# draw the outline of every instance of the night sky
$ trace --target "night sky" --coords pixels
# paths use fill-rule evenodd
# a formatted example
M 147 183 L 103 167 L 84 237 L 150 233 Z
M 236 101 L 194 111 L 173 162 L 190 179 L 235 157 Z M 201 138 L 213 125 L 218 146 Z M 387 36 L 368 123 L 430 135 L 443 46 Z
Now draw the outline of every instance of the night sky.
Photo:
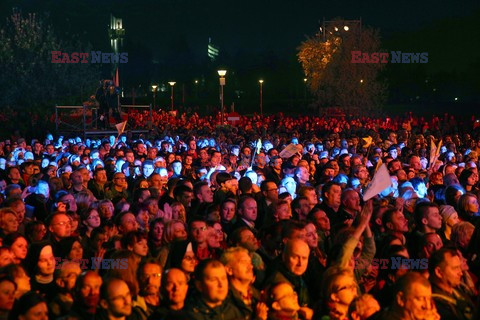
M 301 42 L 318 31 L 323 17 L 329 20 L 339 17 L 346 19 L 362 19 L 364 25 L 380 29 L 383 48 L 387 50 L 400 50 L 404 52 L 429 52 L 429 61 L 426 67 L 430 74 L 449 73 L 471 82 L 474 87 L 480 86 L 477 73 L 480 67 L 480 0 L 454 1 L 416 1 L 412 0 L 396 1 L 366 1 L 258 0 L 224 1 L 174 0 L 17 0 L 1 0 L 0 5 L 0 16 L 3 22 L 12 11 L 12 7 L 18 7 L 25 14 L 29 12 L 48 13 L 48 22 L 52 24 L 56 33 L 65 38 L 75 35 L 84 43 L 89 42 L 94 50 L 110 51 L 107 33 L 110 13 L 123 20 L 130 57 L 135 54 L 139 60 L 155 62 L 158 67 L 139 66 L 137 76 L 144 76 L 149 81 L 165 81 L 173 75 L 185 81 L 204 71 L 201 64 L 207 61 L 206 55 L 208 39 L 220 47 L 221 53 L 236 63 L 235 69 L 239 72 L 249 69 L 251 78 L 277 70 L 290 70 L 283 75 L 276 75 L 276 79 L 287 76 L 288 72 L 295 72 L 295 77 L 303 78 L 300 66 L 296 59 L 296 49 Z M 403 74 L 408 79 L 410 70 L 406 67 Z M 268 68 L 262 65 L 269 62 Z

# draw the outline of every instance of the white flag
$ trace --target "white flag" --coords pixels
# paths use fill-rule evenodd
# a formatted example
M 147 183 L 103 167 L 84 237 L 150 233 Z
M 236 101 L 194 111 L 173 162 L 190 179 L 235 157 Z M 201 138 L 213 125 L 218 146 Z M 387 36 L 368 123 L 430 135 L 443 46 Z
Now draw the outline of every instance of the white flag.
M 366 201 L 372 198 L 380 193 L 387 188 L 391 186 L 391 181 L 389 173 L 385 164 L 382 164 L 374 176 L 370 184 L 365 191 L 363 196 L 363 200 Z
M 124 121 L 124 122 L 119 123 L 115 125 L 116 128 L 118 132 L 118 135 L 120 135 L 124 132 L 127 122 L 128 121 Z

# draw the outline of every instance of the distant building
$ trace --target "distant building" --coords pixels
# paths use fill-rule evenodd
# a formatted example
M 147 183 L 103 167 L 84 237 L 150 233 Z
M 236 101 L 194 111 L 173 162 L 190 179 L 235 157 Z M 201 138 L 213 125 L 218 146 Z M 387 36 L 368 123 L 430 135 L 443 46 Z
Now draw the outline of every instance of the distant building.
M 216 46 L 211 42 L 211 38 L 209 38 L 208 48 L 207 52 L 208 56 L 212 62 L 216 60 L 219 54 L 219 50 L 218 46 Z

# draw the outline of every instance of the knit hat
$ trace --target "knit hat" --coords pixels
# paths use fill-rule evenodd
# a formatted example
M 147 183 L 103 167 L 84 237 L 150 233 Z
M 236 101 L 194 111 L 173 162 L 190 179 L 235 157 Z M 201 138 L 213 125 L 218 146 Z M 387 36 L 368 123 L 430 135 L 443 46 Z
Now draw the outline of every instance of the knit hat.
M 456 213 L 456 211 L 453 206 L 449 205 L 441 205 L 439 208 L 440 215 L 442 216 L 443 221 L 447 221 L 450 217 Z

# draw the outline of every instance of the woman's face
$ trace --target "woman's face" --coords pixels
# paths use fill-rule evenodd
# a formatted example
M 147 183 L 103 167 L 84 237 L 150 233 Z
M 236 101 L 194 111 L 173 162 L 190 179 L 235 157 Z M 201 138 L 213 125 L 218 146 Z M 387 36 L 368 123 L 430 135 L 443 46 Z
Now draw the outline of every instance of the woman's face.
M 104 203 L 99 206 L 99 212 L 101 217 L 106 220 L 110 220 L 113 216 L 113 212 L 114 210 L 113 206 L 109 203 Z
M 186 220 L 186 211 L 183 205 L 181 204 L 180 204 L 172 207 L 172 218 L 177 220 L 177 219 L 182 221 L 185 222 Z
M 479 206 L 477 198 L 473 196 L 469 196 L 468 198 L 466 211 L 472 213 L 477 213 L 479 209 Z
M 19 320 L 47 320 L 49 319 L 48 314 L 48 308 L 46 303 L 42 302 L 30 308 L 25 314 L 26 315 L 20 315 Z
M 30 279 L 30 278 L 23 269 L 21 267 L 17 275 L 15 275 L 14 280 L 17 285 L 17 293 L 22 294 L 23 294 L 31 290 Z
M 80 242 L 79 241 L 75 241 L 72 246 L 72 247 L 68 256 L 69 259 L 74 260 L 81 260 L 83 257 L 83 248 Z
M 148 226 L 149 214 L 147 210 L 140 210 L 137 215 L 136 218 L 138 224 L 144 228 L 147 226 Z
M 220 248 L 221 244 L 220 242 L 220 238 L 218 235 L 216 230 L 212 227 L 208 227 L 208 234 L 207 239 L 208 247 L 211 248 Z
M 154 240 L 159 241 L 161 240 L 163 235 L 164 229 L 164 225 L 161 223 L 155 223 L 154 227 L 153 228 L 153 232 L 152 232 Z
M 19 237 L 12 243 L 11 248 L 10 248 L 16 259 L 20 260 L 24 260 L 27 254 L 28 250 L 28 244 L 25 238 L 23 237 Z
M 235 214 L 236 207 L 234 203 L 230 202 L 226 202 L 223 206 L 221 211 L 222 219 L 228 222 L 232 220 L 234 218 Z
M 452 227 L 460 221 L 458 217 L 458 215 L 456 212 L 450 216 L 446 222 L 447 226 Z
M 276 216 L 279 221 L 283 220 L 287 220 L 291 218 L 292 215 L 289 206 L 286 204 L 282 204 L 284 205 L 279 206 L 276 211 L 274 215 Z
M 48 245 L 44 247 L 43 248 L 40 253 L 38 263 L 37 262 L 38 270 L 38 274 L 44 276 L 52 276 L 55 270 L 55 259 L 53 254 L 52 247 Z
M 141 240 L 134 243 L 133 248 L 133 252 L 139 256 L 143 257 L 147 256 L 148 250 L 148 248 L 147 239 L 141 239 Z
M 194 272 L 195 268 L 198 263 L 198 261 L 192 251 L 188 251 L 190 252 L 186 252 L 184 257 L 182 260 L 181 264 L 181 268 L 184 272 L 189 273 L 190 273 Z
M 0 283 L 0 311 L 4 311 L 3 312 L 12 310 L 15 299 L 15 286 L 11 281 L 5 280 L 1 282 Z
M 92 229 L 96 228 L 100 226 L 101 222 L 100 216 L 97 210 L 91 210 L 89 215 L 85 222 L 84 222 L 87 226 L 87 227 Z
M 174 239 L 177 240 L 186 240 L 187 238 L 187 233 L 185 229 L 185 227 L 183 223 L 178 223 L 178 222 L 174 224 L 173 229 Z
M 476 184 L 478 181 L 478 175 L 476 173 L 472 173 L 469 177 L 468 179 L 467 177 L 467 184 L 468 186 L 472 186 Z

